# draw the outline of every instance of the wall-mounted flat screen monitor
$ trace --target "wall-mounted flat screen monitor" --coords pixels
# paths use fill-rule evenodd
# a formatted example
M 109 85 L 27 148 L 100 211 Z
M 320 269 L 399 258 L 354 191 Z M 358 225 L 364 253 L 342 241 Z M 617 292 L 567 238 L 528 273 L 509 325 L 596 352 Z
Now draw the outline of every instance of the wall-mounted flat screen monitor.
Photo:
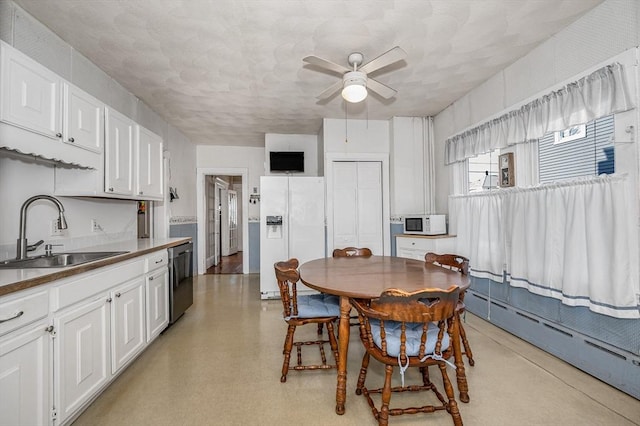
M 304 172 L 304 152 L 292 151 L 270 151 L 270 172 Z

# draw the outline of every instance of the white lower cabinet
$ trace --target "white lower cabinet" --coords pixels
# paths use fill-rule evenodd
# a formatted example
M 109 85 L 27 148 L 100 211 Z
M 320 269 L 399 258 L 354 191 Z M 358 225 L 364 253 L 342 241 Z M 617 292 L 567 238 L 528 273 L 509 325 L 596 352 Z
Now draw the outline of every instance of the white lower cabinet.
M 147 275 L 146 280 L 146 314 L 147 336 L 147 342 L 149 342 L 158 336 L 167 326 L 169 322 L 169 306 L 168 271 L 166 266 Z
M 80 303 L 54 318 L 54 327 L 56 334 L 54 341 L 55 376 L 54 383 L 54 390 L 59 421 L 63 422 L 79 408 L 109 381 L 111 374 L 109 367 L 110 326 L 111 311 L 109 297 L 104 295 L 88 302 Z
M 444 235 L 434 236 L 420 236 L 401 234 L 403 235 L 396 235 L 396 256 L 419 260 L 424 260 L 424 257 L 427 252 L 433 252 L 439 254 L 453 253 L 455 249 L 455 236 Z
M 0 297 L 0 426 L 69 425 L 145 347 L 167 327 L 169 318 L 168 259 L 166 250 L 160 250 L 149 254 L 60 280 L 29 290 L 21 291 Z
M 41 321 L 33 325 L 26 326 L 14 333 L 0 338 L 0 424 L 16 426 L 23 425 L 33 426 L 49 424 L 53 415 L 51 407 L 50 394 L 50 379 L 51 341 L 46 322 Z
M 111 328 L 112 336 L 111 340 L 112 370 L 114 374 L 130 361 L 134 356 L 140 352 L 145 345 L 146 341 L 145 336 L 145 318 L 144 314 L 145 310 L 144 279 L 141 277 L 134 281 L 111 291 L 112 307 Z

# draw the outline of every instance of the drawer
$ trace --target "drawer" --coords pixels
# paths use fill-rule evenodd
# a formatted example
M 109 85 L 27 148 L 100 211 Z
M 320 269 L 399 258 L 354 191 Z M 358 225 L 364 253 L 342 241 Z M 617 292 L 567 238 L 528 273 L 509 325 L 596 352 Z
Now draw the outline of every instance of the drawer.
M 46 317 L 49 312 L 49 294 L 48 290 L 44 290 L 25 296 L 16 297 L 5 301 L 0 299 L 0 335 L 2 335 L 42 318 Z
M 145 272 L 150 272 L 162 268 L 166 268 L 168 265 L 168 254 L 167 250 L 162 250 L 157 252 L 156 252 L 146 256 L 145 261 Z
M 435 252 L 441 254 L 454 252 L 455 246 L 455 237 L 420 238 L 414 237 L 397 237 L 396 241 L 397 245 L 397 250 L 416 250 L 425 252 Z
M 102 268 L 82 274 L 78 277 L 68 281 L 52 289 L 52 310 L 56 311 L 77 302 L 108 290 L 115 286 L 144 274 L 144 258 L 139 258 L 132 261 L 114 266 Z

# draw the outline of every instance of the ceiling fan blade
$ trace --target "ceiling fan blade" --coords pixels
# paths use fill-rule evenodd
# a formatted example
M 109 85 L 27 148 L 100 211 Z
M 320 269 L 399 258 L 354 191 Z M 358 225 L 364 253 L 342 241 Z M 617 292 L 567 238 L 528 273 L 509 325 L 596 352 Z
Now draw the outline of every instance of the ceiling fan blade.
M 304 58 L 303 57 L 303 61 L 310 64 L 341 74 L 351 71 L 349 68 L 315 56 L 308 56 Z
M 402 49 L 397 46 L 379 56 L 357 69 L 365 73 L 370 73 L 396 62 L 402 60 L 406 58 L 406 52 Z
M 369 89 L 386 99 L 392 98 L 397 92 L 396 90 L 376 80 L 369 77 L 366 85 L 368 89 Z
M 343 87 L 343 82 L 340 80 L 330 86 L 324 91 L 317 96 L 316 97 L 321 100 L 327 99 L 328 98 L 332 96 L 332 95 Z

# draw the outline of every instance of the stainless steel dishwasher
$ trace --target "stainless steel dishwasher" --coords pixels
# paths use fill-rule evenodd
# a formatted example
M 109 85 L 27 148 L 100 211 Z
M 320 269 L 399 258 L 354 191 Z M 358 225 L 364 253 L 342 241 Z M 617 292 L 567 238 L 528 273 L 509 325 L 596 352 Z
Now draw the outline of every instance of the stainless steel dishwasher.
M 169 268 L 169 286 L 170 290 L 169 294 L 170 308 L 170 324 L 172 324 L 180 318 L 184 313 L 193 303 L 193 243 L 189 242 L 174 247 L 168 248 Z

